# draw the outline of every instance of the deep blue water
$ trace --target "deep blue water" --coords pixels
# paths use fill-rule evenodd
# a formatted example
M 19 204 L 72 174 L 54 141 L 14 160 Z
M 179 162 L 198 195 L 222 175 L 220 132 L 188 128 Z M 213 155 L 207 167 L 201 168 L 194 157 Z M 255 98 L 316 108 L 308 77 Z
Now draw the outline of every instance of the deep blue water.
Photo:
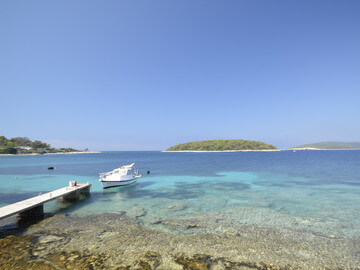
M 152 218 L 170 219 L 194 218 L 204 214 L 218 216 L 222 213 L 226 213 L 226 222 L 237 222 L 248 225 L 285 226 L 289 228 L 314 230 L 345 236 L 353 236 L 359 233 L 360 223 L 360 151 L 282 151 L 278 152 L 189 153 L 137 152 L 109 152 L 94 154 L 76 154 L 0 157 L 0 206 L 15 202 L 48 191 L 66 186 L 69 180 L 92 183 L 90 198 L 73 205 L 57 202 L 48 203 L 45 210 L 52 213 L 65 213 L 75 216 L 81 216 L 107 212 L 138 211 L 140 207 L 147 214 L 140 218 L 146 226 Z M 123 188 L 116 188 L 103 191 L 98 180 L 98 174 L 132 162 L 136 163 L 143 176 L 137 184 Z M 48 166 L 56 166 L 54 171 L 47 171 Z M 151 174 L 145 175 L 149 169 Z

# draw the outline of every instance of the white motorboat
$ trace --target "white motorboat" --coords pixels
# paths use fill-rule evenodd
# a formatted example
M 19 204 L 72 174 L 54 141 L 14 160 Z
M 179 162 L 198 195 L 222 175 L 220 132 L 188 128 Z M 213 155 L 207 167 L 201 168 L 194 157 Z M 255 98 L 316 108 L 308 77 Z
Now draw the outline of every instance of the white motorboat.
M 136 168 L 135 163 L 133 163 L 129 165 L 125 165 L 113 170 L 113 171 L 102 173 L 100 173 L 100 177 L 99 181 L 100 181 L 104 189 L 115 187 L 123 186 L 131 184 L 137 181 L 137 179 L 141 177 L 141 176 Z

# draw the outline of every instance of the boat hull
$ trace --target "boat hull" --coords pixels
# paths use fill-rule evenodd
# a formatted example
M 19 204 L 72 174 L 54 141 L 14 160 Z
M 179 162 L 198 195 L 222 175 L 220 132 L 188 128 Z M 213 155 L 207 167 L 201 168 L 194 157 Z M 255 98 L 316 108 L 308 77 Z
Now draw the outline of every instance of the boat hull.
M 104 190 L 105 189 L 116 187 L 119 187 L 129 185 L 136 182 L 138 178 L 133 178 L 133 179 L 118 181 L 110 181 L 102 180 L 100 181 Z

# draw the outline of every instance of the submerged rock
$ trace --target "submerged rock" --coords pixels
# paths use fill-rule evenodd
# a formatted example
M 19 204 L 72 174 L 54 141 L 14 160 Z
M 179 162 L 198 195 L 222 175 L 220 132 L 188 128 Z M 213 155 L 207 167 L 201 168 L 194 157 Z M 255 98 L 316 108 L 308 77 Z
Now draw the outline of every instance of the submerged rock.
M 162 224 L 167 226 L 170 227 L 186 229 L 191 229 L 198 228 L 202 226 L 201 222 L 198 220 L 193 219 L 189 219 L 183 220 L 184 219 L 179 220 L 175 219 L 177 220 L 164 220 L 163 219 Z
M 145 216 L 147 213 L 147 212 L 144 208 L 137 206 L 135 206 L 131 208 L 129 212 L 127 212 L 127 215 L 132 218 L 137 218 Z
M 141 259 L 134 264 L 140 267 L 140 269 L 147 270 L 158 269 L 158 268 L 161 264 L 161 256 L 159 253 L 153 252 L 148 252 L 143 256 L 145 257 Z
M 174 258 L 177 263 L 183 266 L 184 270 L 218 270 L 238 269 L 245 270 L 290 270 L 301 269 L 299 268 L 294 268 L 287 266 L 282 267 L 270 264 L 261 263 L 243 262 L 231 261 L 226 259 L 222 257 L 214 258 L 211 256 L 203 254 L 196 254 L 190 257 L 189 256 L 181 255 Z
M 166 209 L 173 211 L 181 211 L 186 209 L 187 207 L 188 209 L 188 205 L 183 203 L 179 203 L 177 204 L 170 204 L 166 206 Z
M 0 269 L 22 269 L 20 268 L 26 269 L 27 260 L 30 258 L 31 253 L 32 241 L 32 237 L 28 236 L 22 237 L 24 236 L 8 236 L 0 240 Z
M 288 270 L 293 269 L 356 269 L 360 263 L 359 252 L 360 240 L 356 238 L 348 239 L 337 239 L 321 236 L 305 231 L 287 230 L 283 228 L 276 228 L 249 226 L 238 224 L 233 224 L 235 230 L 223 231 L 215 231 L 211 226 L 223 226 L 226 219 L 217 220 L 219 215 L 209 216 L 200 216 L 196 219 L 163 220 L 158 227 L 167 231 L 143 227 L 135 218 L 131 218 L 127 215 L 113 214 L 103 214 L 80 218 L 55 216 L 29 228 L 26 232 L 27 236 L 8 236 L 0 240 L 0 269 L 144 269 L 209 269 L 213 270 L 230 269 Z M 186 235 L 177 232 L 190 232 Z
M 77 252 L 69 252 L 71 253 L 63 252 L 56 253 L 52 254 L 42 259 L 47 262 L 51 265 L 55 266 L 55 269 L 103 269 L 107 267 L 104 264 L 106 257 L 104 254 L 94 255 Z
M 156 217 L 152 217 L 154 218 L 151 218 L 147 220 L 148 222 L 148 223 L 152 224 L 157 225 L 162 223 L 162 219 Z
M 37 249 L 36 242 L 31 236 L 9 236 L 0 240 L 0 269 L 21 269 L 36 270 L 59 269 L 101 269 L 106 268 L 104 261 L 107 257 L 103 254 L 96 255 L 92 254 L 86 254 L 78 252 L 57 252 L 42 256 L 37 252 L 33 252 L 33 250 Z M 54 236 L 49 236 L 49 239 Z
M 46 235 L 44 236 L 40 236 L 38 239 L 38 243 L 40 244 L 44 244 L 57 241 L 61 240 L 65 237 L 61 237 L 54 235 Z
M 205 270 L 209 269 L 211 264 L 211 256 L 203 255 L 198 255 L 198 254 L 191 257 L 187 257 L 182 255 L 177 257 L 175 257 L 175 261 L 179 264 L 180 264 L 185 268 L 183 269 Z

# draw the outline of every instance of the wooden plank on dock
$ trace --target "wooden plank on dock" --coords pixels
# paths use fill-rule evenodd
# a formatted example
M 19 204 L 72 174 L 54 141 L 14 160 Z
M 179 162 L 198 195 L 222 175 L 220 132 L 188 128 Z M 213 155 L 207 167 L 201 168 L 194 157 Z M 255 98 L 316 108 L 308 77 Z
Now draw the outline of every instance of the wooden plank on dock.
M 77 184 L 73 186 L 69 186 L 40 195 L 21 201 L 0 208 L 0 219 L 6 218 L 12 215 L 17 214 L 43 204 L 47 202 L 70 194 L 74 192 L 80 192 L 84 190 L 89 190 L 91 185 L 89 182 L 85 184 Z

